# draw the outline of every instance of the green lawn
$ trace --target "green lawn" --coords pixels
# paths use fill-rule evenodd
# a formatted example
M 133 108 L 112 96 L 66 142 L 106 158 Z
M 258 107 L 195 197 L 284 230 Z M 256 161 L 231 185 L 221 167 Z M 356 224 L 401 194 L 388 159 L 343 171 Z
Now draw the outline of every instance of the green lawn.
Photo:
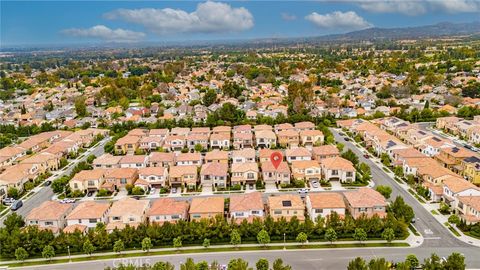
M 434 215 L 438 215 L 439 214 L 436 210 L 432 209 L 430 212 Z
M 448 228 L 455 236 L 460 237 L 461 235 L 456 229 L 447 222 L 445 222 L 444 225 L 448 227 Z
M 280 250 L 284 248 L 283 246 L 268 246 L 266 247 L 249 247 L 227 248 L 202 248 L 186 250 L 170 251 L 158 251 L 146 253 L 147 252 L 141 252 L 113 255 L 94 255 L 90 257 L 74 258 L 71 259 L 72 262 L 91 261 L 98 260 L 113 259 L 144 256 L 160 255 L 181 254 L 206 253 L 219 252 L 236 252 L 240 251 L 265 250 Z M 374 247 L 408 247 L 409 243 L 377 243 L 337 244 L 333 243 L 334 244 L 307 245 L 301 246 L 302 245 L 285 246 L 286 250 L 307 249 L 318 249 L 341 248 L 351 248 Z M 42 261 L 13 263 L 8 265 L 10 267 L 20 267 L 36 265 L 43 265 L 63 263 L 67 263 L 69 259 L 52 259 L 52 261 Z

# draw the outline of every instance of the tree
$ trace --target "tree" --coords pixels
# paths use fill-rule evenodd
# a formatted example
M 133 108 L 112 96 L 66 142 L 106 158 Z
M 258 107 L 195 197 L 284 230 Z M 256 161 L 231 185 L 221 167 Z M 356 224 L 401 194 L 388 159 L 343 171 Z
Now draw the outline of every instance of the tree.
M 121 99 L 120 97 L 119 104 L 124 110 L 125 110 L 129 108 L 130 102 L 128 98 L 126 97 L 122 97 Z
M 443 264 L 445 270 L 462 270 L 466 268 L 465 259 L 465 257 L 459 253 L 455 252 L 451 254 Z
M 191 258 L 187 258 L 185 262 L 186 263 L 181 264 L 180 267 L 181 270 L 196 270 L 196 266 L 194 260 Z
M 228 269 L 237 270 L 248 270 L 248 262 L 240 258 L 236 258 L 238 259 L 231 259 L 228 264 Z
M 389 199 L 392 192 L 392 188 L 390 186 L 380 185 L 376 187 L 376 191 L 377 191 L 381 194 L 387 199 Z
M 356 257 L 354 260 L 350 261 L 347 267 L 347 270 L 368 270 L 367 264 L 365 260 L 364 259 L 360 257 Z
M 367 240 L 368 236 L 364 229 L 362 228 L 356 228 L 354 233 L 353 236 L 354 240 L 359 241 L 361 243 Z
M 290 270 L 292 269 L 290 265 L 284 265 L 283 260 L 280 258 L 279 258 L 274 261 L 272 266 L 272 270 Z
M 454 215 L 449 216 L 448 221 L 449 223 L 457 225 L 460 223 L 460 217 L 459 219 L 458 215 L 452 214 Z
M 394 202 L 390 204 L 389 209 L 393 214 L 396 219 L 402 220 L 408 223 L 415 217 L 414 211 L 413 211 L 412 207 L 405 203 L 403 198 L 401 196 L 397 196 Z
M 198 263 L 197 263 L 195 267 L 195 270 L 209 270 L 209 265 L 207 261 L 202 261 Z
M 194 150 L 197 152 L 199 152 L 203 151 L 203 146 L 201 144 L 197 144 L 194 146 Z
M 443 266 L 441 262 L 440 257 L 434 253 L 432 254 L 431 254 L 430 258 L 426 258 L 424 261 L 423 268 L 425 270 L 436 270 L 443 269 Z
M 307 242 L 308 238 L 307 234 L 303 232 L 301 232 L 297 235 L 296 240 L 296 241 L 302 244 L 303 245 Z
M 152 269 L 157 270 L 173 270 L 176 268 L 169 262 L 164 262 L 160 261 L 160 262 L 155 263 L 152 268 Z
M 417 257 L 413 254 L 409 254 L 406 258 L 405 263 L 406 263 L 412 268 L 417 268 L 419 265 L 419 261 Z
M 142 247 L 142 250 L 148 252 L 149 252 L 149 251 L 153 246 L 153 245 L 150 238 L 149 237 L 145 237 L 142 241 L 141 243 Z
M 15 250 L 15 258 L 18 260 L 23 261 L 28 258 L 29 254 L 28 253 L 23 247 L 20 247 Z
M 213 89 L 208 89 L 206 93 L 204 94 L 203 99 L 203 104 L 208 107 L 209 106 L 215 103 L 217 99 L 217 94 L 215 90 Z
M 177 237 L 173 239 L 173 244 L 174 248 L 177 248 L 178 249 L 182 247 L 182 241 L 181 237 Z
M 374 258 L 376 259 L 371 259 L 369 263 L 369 269 L 388 270 L 390 269 L 390 265 L 389 262 L 386 261 L 385 258 Z
M 239 245 L 240 243 L 241 245 L 241 236 L 237 230 L 236 229 L 232 230 L 232 231 L 230 235 L 230 243 L 235 246 Z
M 46 245 L 43 249 L 42 253 L 42 257 L 46 259 L 51 260 L 51 258 L 55 256 L 55 252 L 53 247 L 49 245 Z
M 120 253 L 125 250 L 124 242 L 122 240 L 118 240 L 116 241 L 115 242 L 113 247 L 113 251 L 116 253 Z
M 332 228 L 328 228 L 325 233 L 325 240 L 329 241 L 332 245 L 333 243 L 333 242 L 337 240 L 337 235 L 336 231 Z
M 260 258 L 256 263 L 256 269 L 259 270 L 269 270 L 269 262 L 268 260 L 264 258 Z
M 268 233 L 265 229 L 262 229 L 257 235 L 257 240 L 259 244 L 263 244 L 265 247 L 269 242 L 270 244 L 270 237 Z
M 386 228 L 382 233 L 382 235 L 381 235 L 383 239 L 387 241 L 389 243 L 391 243 L 395 238 L 395 233 L 393 229 L 391 228 Z
M 347 150 L 347 151 L 341 154 L 341 157 L 348 160 L 354 164 L 352 165 L 357 165 L 359 161 L 358 160 L 358 156 L 350 149 Z
M 86 239 L 83 245 L 83 251 L 84 253 L 90 255 L 91 257 L 91 254 L 95 251 L 95 247 L 94 246 L 90 241 L 88 238 L 87 241 Z
M 14 213 L 11 214 L 7 216 L 3 223 L 7 232 L 11 232 L 15 229 L 18 229 L 24 226 L 25 224 L 23 217 L 14 212 Z
M 210 240 L 206 238 L 205 238 L 203 242 L 203 247 L 208 248 L 210 245 Z
M 9 187 L 7 191 L 7 196 L 11 198 L 18 199 L 19 197 L 19 193 L 18 189 L 13 187 Z
M 78 116 L 82 117 L 86 116 L 87 113 L 85 101 L 86 101 L 86 98 L 83 96 L 79 96 L 81 97 L 76 98 L 74 103 L 75 109 L 76 112 Z
M 239 97 L 242 93 L 243 89 L 235 82 L 229 80 L 225 82 L 222 88 L 223 93 L 227 96 L 235 98 Z

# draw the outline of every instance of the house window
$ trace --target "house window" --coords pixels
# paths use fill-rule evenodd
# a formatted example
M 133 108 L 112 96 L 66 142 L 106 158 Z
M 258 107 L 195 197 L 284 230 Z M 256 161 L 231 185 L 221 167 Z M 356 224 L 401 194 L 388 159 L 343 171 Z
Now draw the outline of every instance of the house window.
M 248 179 L 253 179 L 254 177 L 254 173 L 248 173 L 247 176 Z
M 44 225 L 49 226 L 53 226 L 53 222 L 49 221 L 48 221 L 44 223 L 46 224 Z
M 332 170 L 332 175 L 338 175 L 338 170 Z
M 97 223 L 97 219 L 89 219 L 89 223 Z
M 127 179 L 123 178 L 121 179 L 120 180 L 121 185 L 122 184 L 126 184 L 127 183 Z
M 95 181 L 91 180 L 88 181 L 88 186 L 94 186 L 95 185 Z
M 199 214 L 194 214 L 193 213 L 192 218 L 199 218 L 202 216 Z
M 181 218 L 180 217 L 179 215 L 172 215 L 171 218 L 176 220 L 177 219 Z
M 234 215 L 236 216 L 243 217 L 244 215 L 244 213 L 243 212 L 239 212 Z
M 315 213 L 323 213 L 323 209 L 315 209 Z
M 282 213 L 282 211 L 280 210 L 274 210 L 274 215 L 281 215 Z
M 346 175 L 348 177 L 352 177 L 353 175 L 353 173 L 351 172 L 347 172 Z
M 258 215 L 259 213 L 259 211 L 257 210 L 252 210 L 252 214 L 254 215 Z
M 111 218 L 113 219 L 112 220 L 116 221 L 120 220 L 120 217 L 116 216 L 115 216 Z
M 131 217 L 129 219 L 130 222 L 134 222 L 135 220 L 135 218 Z

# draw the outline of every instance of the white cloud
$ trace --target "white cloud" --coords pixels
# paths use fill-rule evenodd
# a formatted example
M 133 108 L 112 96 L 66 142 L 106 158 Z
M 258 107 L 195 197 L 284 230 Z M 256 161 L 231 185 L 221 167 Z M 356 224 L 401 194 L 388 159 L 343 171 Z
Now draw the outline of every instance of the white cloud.
M 287 13 L 281 13 L 281 18 L 286 21 L 292 21 L 297 19 L 297 17 L 295 15 Z
M 75 28 L 67 29 L 62 31 L 64 34 L 77 37 L 85 37 L 102 39 L 102 40 L 114 42 L 134 42 L 144 38 L 146 36 L 145 33 L 122 29 L 118 28 L 113 30 L 103 25 L 97 25 L 90 28 L 85 29 Z
M 146 8 L 140 9 L 119 9 L 105 14 L 106 19 L 121 19 L 125 21 L 142 25 L 151 31 L 160 35 L 164 34 L 179 33 L 219 33 L 243 31 L 252 28 L 254 24 L 253 16 L 248 10 L 242 7 L 237 8 L 233 8 L 228 4 L 208 1 L 203 3 L 198 4 L 196 10 L 190 13 L 183 10 L 167 8 L 163 9 Z
M 399 13 L 412 16 L 420 15 L 429 12 L 440 11 L 448 13 L 480 12 L 480 1 L 476 0 L 338 0 L 338 2 L 344 2 L 357 4 L 358 6 L 367 11 L 377 13 Z
M 368 28 L 373 26 L 369 23 L 367 21 L 352 11 L 344 12 L 336 11 L 331 13 L 325 14 L 319 14 L 314 12 L 306 16 L 305 19 L 311 22 L 318 27 L 327 29 L 350 30 L 359 30 Z

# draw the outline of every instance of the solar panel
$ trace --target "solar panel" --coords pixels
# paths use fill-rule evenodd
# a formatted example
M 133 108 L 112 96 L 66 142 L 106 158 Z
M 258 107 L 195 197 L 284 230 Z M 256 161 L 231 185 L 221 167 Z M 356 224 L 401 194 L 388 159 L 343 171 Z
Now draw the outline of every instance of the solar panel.
M 439 138 L 435 137 L 431 138 L 437 142 L 440 142 L 441 140 Z
M 460 151 L 460 149 L 456 147 L 454 147 L 453 149 L 452 147 L 452 152 L 455 153 L 456 153 Z
M 292 205 L 291 201 L 282 201 L 282 205 L 285 207 L 291 207 Z

